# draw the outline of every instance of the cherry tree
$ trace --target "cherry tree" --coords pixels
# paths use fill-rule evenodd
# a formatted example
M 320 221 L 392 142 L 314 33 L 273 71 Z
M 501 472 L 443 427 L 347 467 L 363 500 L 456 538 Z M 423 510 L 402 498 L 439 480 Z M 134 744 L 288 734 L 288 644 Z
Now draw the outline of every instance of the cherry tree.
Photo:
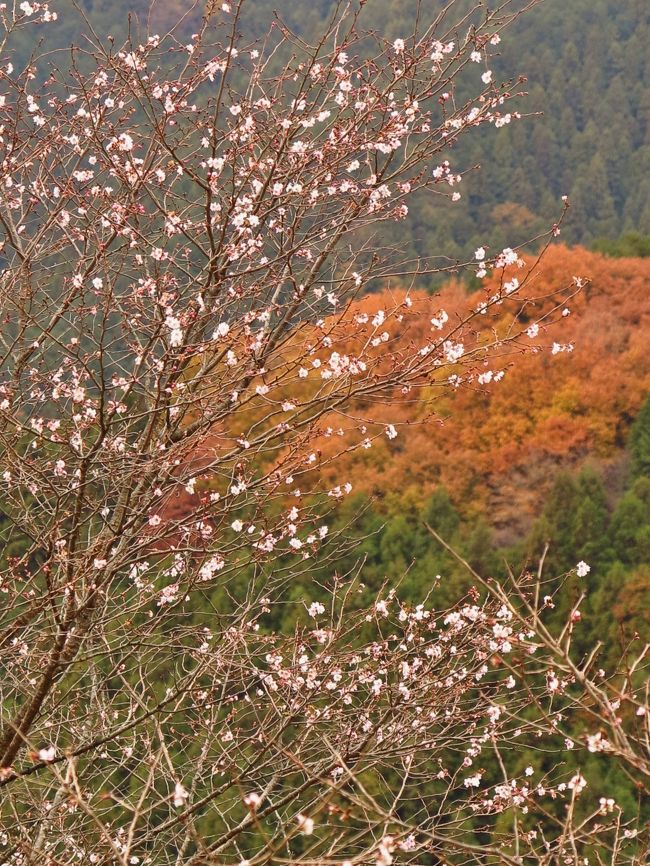
M 515 249 L 469 251 L 465 263 L 429 257 L 406 261 L 389 237 L 416 192 L 458 200 L 465 170 L 453 161 L 459 137 L 487 133 L 522 116 L 514 85 L 497 83 L 490 67 L 500 39 L 523 9 L 510 2 L 422 14 L 393 42 L 360 31 L 358 12 L 342 4 L 314 45 L 276 22 L 265 40 L 249 44 L 240 33 L 246 3 L 211 5 L 188 45 L 171 33 L 108 47 L 92 34 L 63 73 L 37 57 L 22 71 L 3 59 L 0 111 L 2 274 L 0 278 L 0 440 L 4 553 L 1 564 L 2 731 L 0 736 L 1 838 L 4 863 L 191 864 L 242 863 L 569 863 L 590 855 L 628 863 L 641 856 L 637 831 L 607 797 L 591 815 L 576 808 L 586 780 L 576 772 L 537 779 L 512 775 L 512 757 L 527 739 L 550 751 L 589 718 L 575 744 L 647 777 L 647 703 L 637 685 L 644 655 L 622 676 L 592 677 L 591 662 L 571 657 L 571 622 L 560 636 L 545 629 L 539 585 L 526 572 L 507 589 L 476 576 L 476 588 L 452 610 L 436 610 L 435 593 L 413 609 L 389 586 L 367 611 L 355 604 L 359 573 L 315 583 L 296 632 L 281 634 L 271 624 L 297 577 L 327 566 L 340 542 L 325 516 L 352 489 L 345 476 L 324 488 L 320 470 L 350 451 L 401 432 L 373 412 L 425 387 L 443 395 L 464 387 L 498 387 L 505 361 L 531 344 L 526 332 L 561 315 L 565 297 L 522 326 L 517 315 L 544 293 Z M 460 317 L 428 301 L 426 330 L 409 290 L 425 275 L 462 269 L 499 275 L 499 289 Z M 48 4 L 25 3 L 2 13 L 6 56 L 17 31 L 57 24 Z M 356 299 L 377 286 L 392 288 L 369 313 Z M 482 322 L 494 315 L 500 322 L 488 339 Z M 538 239 L 542 252 L 559 228 Z M 324 457 L 322 440 L 337 441 Z M 580 287 L 568 280 L 566 298 Z

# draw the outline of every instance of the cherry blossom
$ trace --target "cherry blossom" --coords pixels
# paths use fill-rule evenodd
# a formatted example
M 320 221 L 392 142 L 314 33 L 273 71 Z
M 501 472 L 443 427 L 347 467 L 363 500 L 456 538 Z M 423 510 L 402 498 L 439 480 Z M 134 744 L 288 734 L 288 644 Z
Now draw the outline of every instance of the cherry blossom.
M 341 6 L 317 48 L 276 22 L 263 39 L 247 41 L 238 22 L 246 3 L 208 4 L 194 34 L 176 29 L 101 47 L 89 41 L 69 70 L 58 71 L 46 46 L 47 80 L 17 62 L 15 32 L 56 22 L 47 5 L 29 1 L 1 17 L 7 85 L 0 106 L 3 333 L 7 349 L 0 360 L 3 515 L 25 551 L 1 560 L 3 692 L 0 779 L 7 804 L 7 863 L 64 862 L 202 866 L 209 862 L 375 863 L 428 862 L 444 852 L 449 862 L 559 863 L 597 849 L 612 854 L 637 837 L 632 819 L 623 819 L 578 757 L 646 773 L 645 702 L 629 665 L 617 668 L 576 648 L 578 602 L 558 627 L 558 600 L 530 568 L 503 584 L 468 569 L 465 596 L 449 601 L 449 574 L 431 574 L 431 590 L 415 600 L 401 591 L 404 573 L 368 580 L 362 562 L 339 573 L 336 553 L 348 550 L 337 509 L 357 507 L 344 457 L 390 459 L 411 433 L 399 410 L 416 392 L 433 395 L 425 422 L 432 442 L 458 392 L 502 388 L 506 366 L 541 347 L 529 339 L 551 330 L 583 283 L 570 277 L 548 316 L 536 312 L 547 291 L 537 285 L 518 247 L 448 261 L 444 249 L 414 259 L 390 243 L 391 229 L 419 196 L 437 195 L 451 206 L 468 169 L 456 144 L 466 134 L 499 136 L 498 126 L 519 121 L 517 88 L 483 89 L 472 61 L 490 62 L 501 33 L 520 16 L 504 7 L 483 10 L 469 32 L 464 13 L 436 25 L 423 4 L 418 32 L 393 40 L 363 35 L 353 7 Z M 445 276 L 458 270 L 490 277 L 480 301 L 453 308 L 418 290 L 421 276 Z M 529 773 L 518 762 L 525 745 L 547 756 L 569 748 L 576 762 Z M 516 823 L 520 854 L 494 818 L 506 812 Z M 479 853 L 466 839 L 471 818 L 489 839 Z M 552 335 L 550 352 L 566 363 L 572 347 Z M 592 818 L 570 811 L 578 794 Z

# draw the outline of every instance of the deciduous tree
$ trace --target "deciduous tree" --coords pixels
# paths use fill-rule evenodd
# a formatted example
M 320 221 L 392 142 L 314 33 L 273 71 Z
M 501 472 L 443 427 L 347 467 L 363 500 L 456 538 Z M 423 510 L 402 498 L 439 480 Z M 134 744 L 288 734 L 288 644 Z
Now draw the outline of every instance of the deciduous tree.
M 429 388 L 440 392 L 499 382 L 502 359 L 528 347 L 517 313 L 536 299 L 517 252 L 477 250 L 463 264 L 496 279 L 480 303 L 455 316 L 436 308 L 424 330 L 406 289 L 421 275 L 460 265 L 435 257 L 407 260 L 372 234 L 404 217 L 414 191 L 455 201 L 464 170 L 453 162 L 455 140 L 517 119 L 514 88 L 496 82 L 490 65 L 503 31 L 521 9 L 508 2 L 450 19 L 452 4 L 430 21 L 424 13 L 391 42 L 358 32 L 356 12 L 342 5 L 318 41 L 309 45 L 279 24 L 257 45 L 238 38 L 245 3 L 212 5 L 188 45 L 155 36 L 114 49 L 98 40 L 73 53 L 71 69 L 45 78 L 3 62 L 0 114 L 0 220 L 4 266 L 0 282 L 0 450 L 5 528 L 24 543 L 2 559 L 0 634 L 3 667 L 0 769 L 3 862 L 10 864 L 206 864 L 451 862 L 552 863 L 598 851 L 620 863 L 639 861 L 635 822 L 607 800 L 581 811 L 586 780 L 578 769 L 533 779 L 509 773 L 512 753 L 527 737 L 550 749 L 569 738 L 647 778 L 645 698 L 636 683 L 643 657 L 611 682 L 593 673 L 595 655 L 575 660 L 570 652 L 577 607 L 558 636 L 544 627 L 545 600 L 526 573 L 506 591 L 468 570 L 475 585 L 453 610 L 436 610 L 435 595 L 416 605 L 400 604 L 398 588 L 385 588 L 364 611 L 351 603 L 363 574 L 314 580 L 294 632 L 281 634 L 270 623 L 295 581 L 327 562 L 329 530 L 323 511 L 351 491 L 345 476 L 323 489 L 318 471 L 352 449 L 400 437 L 399 421 L 371 411 Z M 24 3 L 4 19 L 7 53 L 16 28 L 53 18 L 47 4 Z M 378 282 L 403 285 L 392 303 L 352 300 Z M 475 321 L 498 311 L 499 327 L 488 339 Z M 460 76 L 470 76 L 474 95 L 461 101 L 455 85 Z M 512 833 L 498 834 L 493 817 L 512 815 Z M 339 443 L 326 454 L 316 445 L 325 438 Z

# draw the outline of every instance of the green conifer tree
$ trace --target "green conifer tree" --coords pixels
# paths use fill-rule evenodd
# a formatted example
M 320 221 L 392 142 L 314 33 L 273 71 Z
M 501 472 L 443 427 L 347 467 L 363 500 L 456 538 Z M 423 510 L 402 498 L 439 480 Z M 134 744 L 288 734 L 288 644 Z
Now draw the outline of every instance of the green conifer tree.
M 648 398 L 643 405 L 631 428 L 628 445 L 631 457 L 631 468 L 633 477 L 650 477 L 650 398 Z
M 575 540 L 574 549 L 574 558 L 588 562 L 592 567 L 604 565 L 608 558 L 609 547 L 607 536 L 609 513 L 605 491 L 601 477 L 593 468 L 585 467 L 578 477 L 577 505 L 573 521 L 572 532 Z

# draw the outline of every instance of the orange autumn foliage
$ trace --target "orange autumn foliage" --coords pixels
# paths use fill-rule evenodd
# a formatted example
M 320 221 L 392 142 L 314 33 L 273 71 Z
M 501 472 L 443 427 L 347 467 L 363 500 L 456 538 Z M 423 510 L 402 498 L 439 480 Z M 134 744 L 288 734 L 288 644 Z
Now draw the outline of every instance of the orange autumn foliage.
M 504 335 L 515 319 L 522 330 L 563 301 L 573 274 L 591 281 L 566 303 L 571 313 L 565 317 L 556 312 L 533 340 L 524 334 L 484 369 L 505 370 L 504 379 L 481 386 L 475 381 L 454 392 L 446 383 L 450 368 L 416 392 L 370 395 L 323 419 L 322 429 L 345 429 L 345 435 L 325 434 L 310 445 L 319 457 L 308 486 L 326 490 L 349 480 L 355 492 L 373 496 L 376 510 L 387 512 L 424 503 L 439 484 L 445 486 L 466 518 L 485 514 L 504 544 L 521 538 L 537 515 L 559 468 L 577 469 L 588 457 L 606 465 L 620 460 L 630 424 L 650 390 L 650 259 L 612 259 L 586 250 L 559 245 L 549 249 L 540 264 L 530 258 L 519 279 L 532 268 L 533 284 L 523 294 L 537 298 L 534 302 L 511 299 L 504 305 L 502 315 L 476 316 L 468 347 L 479 345 L 495 330 Z M 412 303 L 403 327 L 391 319 L 391 339 L 377 348 L 377 358 L 389 359 L 392 354 L 411 353 L 441 332 L 432 333 L 431 318 L 444 308 L 450 316 L 446 331 L 495 291 L 494 276 L 480 290 L 469 296 L 462 284 L 453 281 L 434 297 L 422 292 L 409 292 Z M 364 330 L 348 324 L 355 315 L 400 307 L 407 293 L 398 289 L 367 295 L 354 303 L 353 309 L 333 319 L 330 326 L 337 350 L 355 355 Z M 263 400 L 254 397 L 238 417 L 243 431 L 254 422 L 265 426 L 277 423 Z M 289 338 L 283 354 L 284 360 L 303 355 L 306 347 L 319 341 L 316 330 L 302 327 Z M 311 379 L 288 385 L 291 400 L 308 403 L 320 381 Z M 189 507 L 189 497 L 180 486 L 172 500 L 166 503 L 167 516 L 181 517 Z M 221 450 L 238 430 L 227 430 L 222 441 L 215 433 L 203 446 L 210 451 Z M 267 470 L 284 458 L 282 450 L 268 453 Z M 554 343 L 573 344 L 573 352 L 551 353 Z M 390 440 L 383 434 L 388 424 L 396 425 L 399 436 Z M 362 448 L 363 427 L 372 441 L 372 448 Z M 480 373 L 483 363 L 479 354 L 474 370 Z M 193 462 L 200 467 L 200 454 L 193 454 Z M 218 489 L 216 478 L 208 486 Z
M 373 414 L 378 423 L 398 425 L 399 435 L 392 441 L 383 436 L 375 438 L 371 449 L 356 448 L 330 469 L 325 458 L 343 443 L 323 440 L 323 482 L 349 480 L 356 491 L 375 495 L 379 509 L 397 507 L 397 500 L 424 501 L 436 486 L 443 483 L 468 517 L 485 512 L 497 528 L 525 526 L 535 514 L 560 466 L 576 467 L 589 456 L 605 462 L 620 455 L 630 423 L 650 389 L 650 259 L 610 259 L 587 250 L 559 245 L 550 249 L 535 271 L 535 295 L 549 294 L 547 300 L 537 302 L 533 311 L 523 304 L 518 317 L 523 326 L 551 306 L 574 273 L 590 280 L 589 285 L 569 301 L 570 316 L 558 316 L 533 339 L 525 337 L 502 359 L 503 381 L 482 386 L 474 384 L 434 402 L 435 386 L 403 397 L 389 406 L 379 404 Z M 458 284 L 451 284 L 435 297 L 412 293 L 414 309 L 421 310 L 422 335 L 430 329 L 430 317 L 442 306 L 452 318 L 486 298 L 484 289 L 469 297 Z M 361 300 L 357 307 L 371 313 L 389 302 L 385 295 L 370 295 Z M 552 343 L 574 344 L 574 351 L 551 354 Z M 485 316 L 485 328 L 494 327 L 494 320 Z M 394 334 L 391 344 L 394 351 L 401 338 Z M 390 292 L 391 303 L 398 293 Z

